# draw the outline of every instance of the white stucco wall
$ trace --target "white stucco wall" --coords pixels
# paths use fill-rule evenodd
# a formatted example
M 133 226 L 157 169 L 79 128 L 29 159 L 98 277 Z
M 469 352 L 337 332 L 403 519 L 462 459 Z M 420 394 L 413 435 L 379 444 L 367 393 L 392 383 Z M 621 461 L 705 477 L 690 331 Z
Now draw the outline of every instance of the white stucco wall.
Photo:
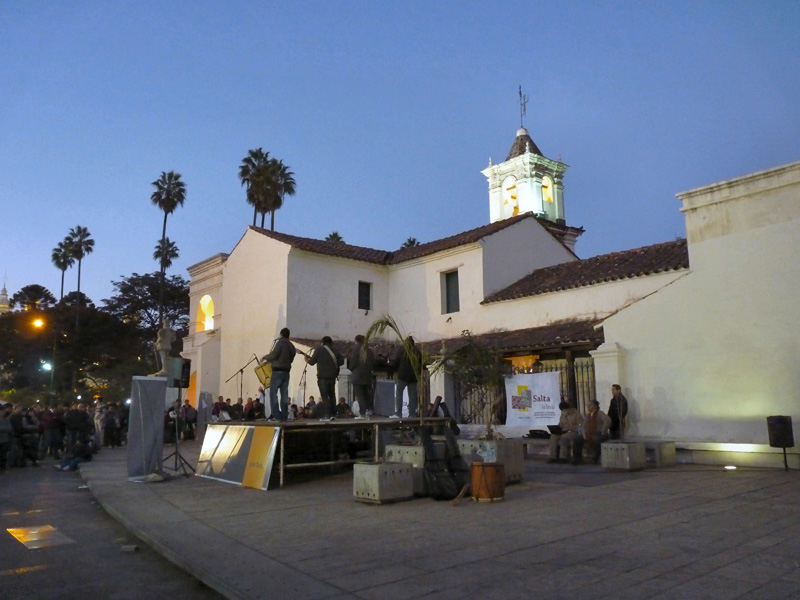
M 595 320 L 607 317 L 624 307 L 632 304 L 652 294 L 677 279 L 686 275 L 686 269 L 629 279 L 607 282 L 589 286 L 487 304 L 481 308 L 480 319 L 470 331 L 474 334 L 485 333 L 493 331 L 539 327 L 566 320 Z
M 287 287 L 285 275 L 288 262 L 289 246 L 249 229 L 231 253 L 225 265 L 223 299 L 224 303 L 222 341 L 220 364 L 220 393 L 235 400 L 239 395 L 237 377 L 225 383 L 256 354 L 260 358 L 270 351 L 272 343 L 281 328 L 287 325 Z M 259 384 L 254 371 L 255 362 L 243 370 L 243 397 L 255 396 Z
M 483 292 L 485 297 L 508 286 L 537 269 L 576 260 L 575 256 L 557 240 L 534 218 L 524 219 L 492 236 L 484 238 L 481 242 L 483 249 Z
M 800 342 L 800 322 L 797 317 L 796 302 L 800 288 L 800 162 L 791 167 L 758 174 L 688 193 L 685 198 L 692 273 L 604 321 L 605 342 L 619 346 L 618 376 L 631 405 L 631 433 L 697 442 L 767 444 L 766 416 L 778 414 L 790 415 L 800 425 Z M 605 399 L 607 378 L 598 364 L 598 394 Z
M 329 334 L 333 339 L 352 339 L 356 333 L 364 333 L 376 318 L 389 310 L 388 270 L 385 266 L 334 257 L 293 249 L 289 253 L 288 310 L 288 323 L 294 337 L 317 339 Z M 372 311 L 358 310 L 358 281 L 372 282 Z

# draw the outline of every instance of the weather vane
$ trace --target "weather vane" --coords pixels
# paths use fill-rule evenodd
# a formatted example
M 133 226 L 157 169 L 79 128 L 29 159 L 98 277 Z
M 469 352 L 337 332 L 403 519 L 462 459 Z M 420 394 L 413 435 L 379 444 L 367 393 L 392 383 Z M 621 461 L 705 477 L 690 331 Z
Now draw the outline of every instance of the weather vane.
M 519 93 L 520 115 L 520 128 L 524 127 L 523 121 L 523 117 L 526 116 L 528 99 L 528 95 L 522 93 L 521 84 L 519 87 Z

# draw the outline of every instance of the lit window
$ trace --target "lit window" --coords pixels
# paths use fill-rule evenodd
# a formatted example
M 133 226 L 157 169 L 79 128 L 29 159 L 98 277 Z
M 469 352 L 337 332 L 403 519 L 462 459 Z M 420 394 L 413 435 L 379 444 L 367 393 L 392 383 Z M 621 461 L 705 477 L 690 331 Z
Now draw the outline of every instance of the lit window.
M 214 304 L 211 296 L 206 295 L 201 298 L 198 307 L 196 332 L 214 330 Z
M 441 277 L 442 299 L 442 314 L 454 313 L 460 311 L 459 288 L 458 270 L 442 273 Z
M 372 285 L 370 282 L 358 281 L 358 309 L 365 310 L 371 310 L 371 291 Z

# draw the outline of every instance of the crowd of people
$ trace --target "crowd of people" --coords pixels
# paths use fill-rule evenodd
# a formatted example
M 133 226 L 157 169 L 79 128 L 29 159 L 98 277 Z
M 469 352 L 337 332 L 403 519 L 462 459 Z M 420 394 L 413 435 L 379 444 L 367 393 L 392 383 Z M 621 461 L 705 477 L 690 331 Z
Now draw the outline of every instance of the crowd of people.
M 75 470 L 80 462 L 88 460 L 102 447 L 112 448 L 125 445 L 127 436 L 128 408 L 124 402 L 108 403 L 98 401 L 94 405 L 81 402 L 53 406 L 36 403 L 32 408 L 8 403 L 0 407 L 0 474 L 10 467 L 40 466 L 40 461 L 49 457 L 56 461 L 54 465 L 58 470 Z

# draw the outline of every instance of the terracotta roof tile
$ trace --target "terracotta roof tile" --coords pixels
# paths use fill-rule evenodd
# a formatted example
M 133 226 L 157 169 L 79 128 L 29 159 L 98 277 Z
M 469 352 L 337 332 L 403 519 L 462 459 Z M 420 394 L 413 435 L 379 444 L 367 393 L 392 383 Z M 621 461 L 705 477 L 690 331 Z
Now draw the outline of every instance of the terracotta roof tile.
M 535 218 L 532 213 L 526 213 L 521 215 L 489 224 L 451 236 L 409 248 L 405 248 L 392 252 L 356 246 L 340 242 L 331 242 L 301 237 L 254 227 L 250 227 L 261 234 L 299 249 L 320 254 L 362 261 L 377 264 L 397 264 L 470 243 L 478 242 L 486 236 L 491 235 L 527 218 Z
M 675 241 L 619 252 L 596 256 L 592 258 L 564 263 L 536 270 L 508 287 L 486 298 L 484 304 L 591 285 L 663 272 L 686 269 L 689 265 L 687 244 L 685 238 Z
M 506 159 L 506 161 L 529 152 L 542 156 L 544 155 L 532 139 L 525 127 L 518 130 L 514 141 Z
M 501 331 L 472 336 L 471 338 L 493 349 L 509 354 L 518 352 L 539 351 L 547 349 L 556 349 L 573 346 L 590 346 L 595 348 L 604 342 L 604 336 L 602 328 L 594 328 L 599 321 L 563 321 L 545 326 L 508 331 Z M 467 340 L 463 337 L 457 337 L 429 343 L 428 347 L 440 347 L 443 341 L 448 353 L 458 350 Z

